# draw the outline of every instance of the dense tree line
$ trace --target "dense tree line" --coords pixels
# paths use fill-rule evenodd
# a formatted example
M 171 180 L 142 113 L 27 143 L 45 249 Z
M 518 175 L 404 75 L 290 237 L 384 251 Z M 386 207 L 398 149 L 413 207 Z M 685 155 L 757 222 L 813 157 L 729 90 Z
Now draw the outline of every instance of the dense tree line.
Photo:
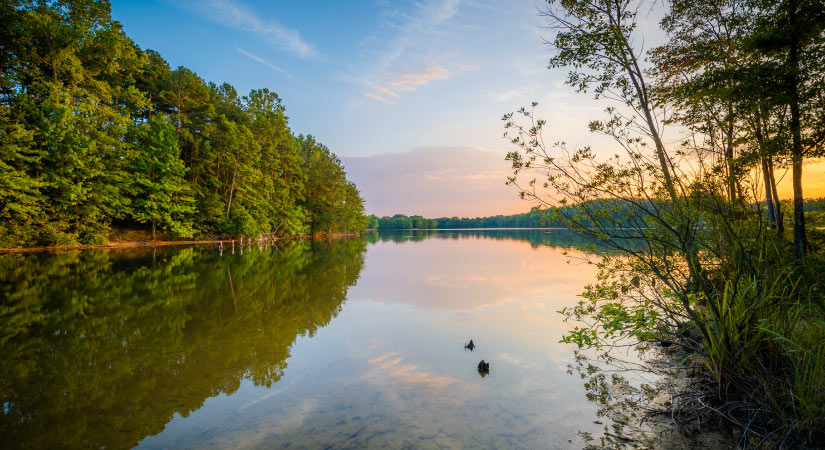
M 399 229 L 434 229 L 439 228 L 443 229 L 468 228 L 533 228 L 551 226 L 556 223 L 547 217 L 545 213 L 535 212 L 523 213 L 525 214 L 491 216 L 471 218 L 461 217 L 444 217 L 432 219 L 427 219 L 420 216 L 408 216 L 397 214 L 391 217 L 385 216 L 380 218 L 373 216 L 368 216 L 368 223 L 374 229 L 384 230 Z
M 338 157 L 310 136 L 295 136 L 289 128 L 285 108 L 277 94 L 266 89 L 254 90 L 242 97 L 231 85 L 207 82 L 186 67 L 172 68 L 156 51 L 140 49 L 111 17 L 108 0 L 37 1 L 3 0 L 0 9 L 0 241 L 1 247 L 41 244 L 97 243 L 105 239 L 110 226 L 140 224 L 178 236 L 211 234 L 256 235 L 264 233 L 292 235 L 310 232 L 352 231 L 364 228 L 363 202 L 355 186 L 348 180 Z
M 747 434 L 780 447 L 822 441 L 825 427 L 825 271 L 825 247 L 820 230 L 822 217 L 813 201 L 807 213 L 801 173 L 806 160 L 824 155 L 825 137 L 825 4 L 822 0 L 670 0 L 659 23 L 668 40 L 654 49 L 644 49 L 638 27 L 639 13 L 651 7 L 642 0 L 550 0 L 542 13 L 554 34 L 548 41 L 553 51 L 548 67 L 568 70 L 567 84 L 607 102 L 606 119 L 589 122 L 590 131 L 614 138 L 616 153 L 604 158 L 589 147 L 569 148 L 562 140 L 543 137 L 553 125 L 535 116 L 531 107 L 504 115 L 505 135 L 516 148 L 508 156 L 515 172 L 508 182 L 521 187 L 521 195 L 559 208 L 568 227 L 598 237 L 601 243 L 620 251 L 620 256 L 602 255 L 598 282 L 587 288 L 579 305 L 562 312 L 580 324 L 563 339 L 584 348 L 610 346 L 619 336 L 673 348 L 673 358 L 696 369 L 696 386 L 683 388 L 668 414 L 706 423 L 708 407 Z M 793 201 L 782 204 L 777 195 L 775 169 L 780 166 L 792 169 Z M 673 125 L 679 138 L 668 142 L 662 133 Z
M 533 210 L 526 213 L 511 215 L 501 215 L 471 218 L 461 217 L 444 217 L 428 219 L 418 215 L 408 216 L 401 214 L 379 217 L 373 215 L 367 216 L 367 228 L 375 230 L 487 228 L 567 228 L 569 224 L 568 218 L 576 217 L 579 225 L 591 227 L 597 220 L 609 227 L 633 227 L 639 224 L 632 218 L 633 208 L 622 201 L 614 200 L 593 200 L 586 202 L 590 208 L 600 208 L 607 216 L 602 218 L 586 217 L 577 213 L 578 208 L 569 206 L 561 207 L 551 207 L 541 210 Z M 825 212 L 825 199 L 806 199 L 803 204 L 807 216 L 818 217 Z M 781 227 L 785 224 L 792 228 L 793 201 L 775 203 L 777 211 L 783 211 Z
M 556 220 L 545 211 L 532 211 L 527 213 L 511 215 L 501 215 L 471 218 L 453 216 L 427 219 L 421 216 L 408 216 L 397 214 L 391 217 L 387 216 L 379 218 L 373 215 L 368 217 L 368 227 L 372 229 L 386 230 L 395 229 L 432 229 L 439 228 L 443 229 L 468 228 L 532 228 L 564 226 L 561 222 Z

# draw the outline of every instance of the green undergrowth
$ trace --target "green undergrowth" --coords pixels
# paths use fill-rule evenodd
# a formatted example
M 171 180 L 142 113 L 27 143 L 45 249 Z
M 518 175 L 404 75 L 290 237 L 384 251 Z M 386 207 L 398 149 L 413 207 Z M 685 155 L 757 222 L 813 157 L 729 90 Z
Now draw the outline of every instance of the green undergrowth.
M 636 276 L 624 285 L 621 279 L 589 286 L 578 305 L 560 311 L 577 325 L 561 340 L 582 347 L 605 348 L 620 338 L 633 337 L 645 344 L 682 349 L 672 361 L 674 365 L 695 367 L 704 382 L 694 384 L 693 391 L 680 394 L 697 398 L 698 402 L 684 402 L 693 406 L 705 405 L 738 427 L 742 433 L 781 448 L 810 445 L 825 441 L 825 313 L 822 277 L 825 272 L 825 257 L 818 253 L 809 254 L 803 265 L 777 259 L 778 251 L 759 255 L 761 270 L 755 272 L 745 265 L 731 272 L 718 270 L 708 275 L 716 296 L 709 299 L 703 292 L 675 292 L 651 282 L 658 297 L 647 291 L 646 298 L 622 294 L 640 283 Z M 694 312 L 694 317 L 687 313 L 687 307 Z
M 753 427 L 755 433 L 780 443 L 789 441 L 822 442 L 825 429 L 825 314 L 819 297 L 812 297 L 813 288 L 803 284 L 804 278 L 784 275 L 769 279 L 757 280 L 746 278 L 726 281 L 718 302 L 720 314 L 715 316 L 708 307 L 699 308 L 702 321 L 689 323 L 703 334 L 700 347 L 692 356 L 701 360 L 708 376 L 712 377 L 717 390 L 715 399 L 725 414 L 738 423 Z

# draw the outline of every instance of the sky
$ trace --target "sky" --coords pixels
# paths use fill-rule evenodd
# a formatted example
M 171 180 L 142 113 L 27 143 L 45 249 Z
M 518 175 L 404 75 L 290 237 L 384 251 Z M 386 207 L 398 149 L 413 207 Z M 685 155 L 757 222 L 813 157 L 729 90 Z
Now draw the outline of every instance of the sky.
M 472 217 L 525 212 L 533 205 L 518 198 L 517 189 L 504 183 L 510 172 L 504 153 L 513 149 L 503 135 L 502 115 L 538 101 L 537 115 L 548 120 L 546 140 L 563 140 L 572 146 L 590 145 L 611 154 L 615 145 L 607 138 L 587 132 L 588 121 L 602 117 L 605 105 L 563 84 L 567 71 L 546 69 L 551 50 L 542 41 L 551 37 L 537 11 L 544 3 L 538 0 L 296 1 L 210 0 L 112 0 L 112 15 L 140 47 L 158 51 L 173 67 L 186 66 L 208 81 L 232 84 L 243 95 L 256 88 L 270 88 L 284 100 L 291 129 L 297 134 L 311 134 L 341 157 L 349 176 L 361 190 L 368 213 Z M 821 185 L 825 165 L 811 167 Z M 643 18 L 643 28 L 655 30 L 653 18 Z

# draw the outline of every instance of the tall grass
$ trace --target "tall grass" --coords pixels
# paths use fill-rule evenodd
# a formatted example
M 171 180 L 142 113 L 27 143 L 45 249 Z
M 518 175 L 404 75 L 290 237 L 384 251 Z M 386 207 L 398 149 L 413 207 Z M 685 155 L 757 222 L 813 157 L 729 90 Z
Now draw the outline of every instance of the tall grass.
M 825 430 L 825 323 L 822 316 L 822 311 L 812 305 L 795 305 L 789 312 L 794 319 L 793 328 L 783 331 L 774 330 L 771 323 L 766 323 L 765 331 L 781 350 L 781 355 L 786 363 L 782 371 L 767 381 L 772 381 L 772 388 L 767 391 L 770 396 L 769 401 L 773 408 L 784 413 L 782 419 L 794 428 L 808 431 L 808 440 L 812 441 L 817 433 L 821 439 Z
M 761 284 L 754 280 L 740 280 L 726 280 L 716 308 L 703 308 L 698 311 L 702 320 L 696 325 L 704 328 L 702 335 L 705 353 L 702 358 L 704 364 L 715 379 L 719 394 L 723 395 L 737 379 L 748 371 L 750 362 L 759 348 L 765 332 L 759 325 L 759 314 L 766 299 L 760 292 Z
M 801 277 L 795 278 L 788 274 L 741 277 L 734 275 L 724 283 L 717 298 L 717 308 L 703 307 L 698 309 L 702 321 L 693 322 L 702 334 L 702 349 L 697 354 L 718 389 L 717 396 L 722 411 L 748 419 L 738 421 L 741 425 L 759 428 L 758 434 L 781 444 L 799 440 L 811 443 L 825 439 L 825 315 L 819 300 L 799 290 Z

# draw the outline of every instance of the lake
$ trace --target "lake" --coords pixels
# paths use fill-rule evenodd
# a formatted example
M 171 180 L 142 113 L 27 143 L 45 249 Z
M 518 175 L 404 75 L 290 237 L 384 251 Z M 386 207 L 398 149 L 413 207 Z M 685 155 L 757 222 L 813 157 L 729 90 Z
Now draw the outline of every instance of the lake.
M 2 303 L 0 339 L 0 440 L 5 448 L 143 448 L 582 448 L 579 431 L 597 433 L 603 428 L 579 376 L 568 374 L 574 348 L 557 341 L 570 327 L 556 311 L 575 302 L 584 285 L 594 280 L 596 268 L 568 255 L 580 255 L 587 241 L 566 230 L 490 230 L 486 231 L 410 231 L 326 240 L 283 241 L 271 246 L 188 246 L 2 255 L 0 261 Z M 489 374 L 477 371 L 481 359 L 490 362 Z M 471 338 L 477 346 L 472 352 L 463 347 Z

